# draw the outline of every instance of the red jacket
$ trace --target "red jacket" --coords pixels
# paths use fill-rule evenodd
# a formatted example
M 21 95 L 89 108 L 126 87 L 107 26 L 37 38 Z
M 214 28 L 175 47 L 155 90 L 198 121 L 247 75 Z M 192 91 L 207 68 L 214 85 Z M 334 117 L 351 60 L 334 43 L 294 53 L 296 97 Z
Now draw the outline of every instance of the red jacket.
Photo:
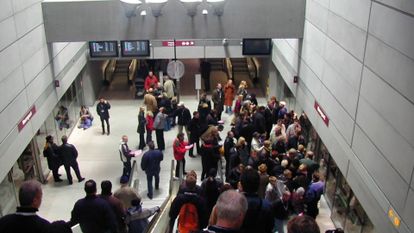
M 184 141 L 182 141 L 180 142 L 178 138 L 175 138 L 174 142 L 173 143 L 173 151 L 175 160 L 179 161 L 183 160 L 186 152 L 186 150 L 185 145 L 186 147 L 188 143 Z
M 158 78 L 154 75 L 153 74 L 152 78 L 149 76 L 147 76 L 145 80 L 144 85 L 145 90 L 147 90 L 152 87 L 154 88 L 154 86 L 155 88 L 158 82 Z
M 153 128 L 153 124 L 154 122 L 153 117 L 152 117 L 148 115 L 146 117 L 146 127 L 147 131 L 151 130 L 152 132 Z

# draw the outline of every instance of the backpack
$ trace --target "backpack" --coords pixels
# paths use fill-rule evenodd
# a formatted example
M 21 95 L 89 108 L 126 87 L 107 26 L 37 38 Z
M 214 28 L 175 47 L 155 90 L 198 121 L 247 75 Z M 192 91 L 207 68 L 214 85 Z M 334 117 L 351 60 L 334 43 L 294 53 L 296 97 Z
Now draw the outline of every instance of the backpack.
M 198 213 L 195 204 L 191 203 L 185 203 L 180 209 L 178 223 L 178 232 L 181 233 L 188 233 L 199 230 Z

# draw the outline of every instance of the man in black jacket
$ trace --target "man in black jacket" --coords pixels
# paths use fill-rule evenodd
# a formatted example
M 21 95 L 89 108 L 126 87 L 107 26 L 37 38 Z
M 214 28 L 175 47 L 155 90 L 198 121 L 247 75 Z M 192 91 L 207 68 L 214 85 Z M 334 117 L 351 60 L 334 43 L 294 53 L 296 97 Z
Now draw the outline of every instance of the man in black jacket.
M 67 176 L 68 181 L 70 186 L 73 182 L 72 181 L 72 177 L 70 169 L 72 167 L 75 172 L 76 175 L 79 182 L 82 182 L 85 178 L 82 177 L 80 173 L 79 167 L 77 162 L 78 152 L 75 147 L 74 145 L 67 143 L 68 137 L 65 135 L 61 137 L 62 143 L 58 150 L 63 162 Z
M 111 134 L 110 133 L 109 116 L 109 110 L 111 107 L 111 106 L 108 101 L 103 98 L 100 98 L 100 100 L 96 108 L 97 113 L 100 117 L 101 122 L 102 126 L 102 134 L 105 134 L 105 128 L 104 121 L 106 122 L 107 128 L 107 135 Z
M 42 193 L 41 184 L 37 181 L 33 180 L 29 180 L 22 183 L 22 184 L 19 190 L 19 197 L 20 207 L 18 207 L 16 213 L 7 215 L 0 219 L 0 232 L 5 233 L 29 233 L 46 232 L 46 229 L 51 225 L 47 220 L 42 218 L 36 214 L 41 204 L 42 198 Z
M 200 154 L 200 146 L 199 139 L 201 135 L 201 131 L 200 116 L 198 112 L 196 111 L 193 112 L 193 117 L 188 124 L 189 136 L 189 145 L 196 143 L 197 153 L 198 154 Z M 191 147 L 189 151 L 189 156 L 191 157 L 195 157 L 193 154 L 194 147 Z
M 191 114 L 188 108 L 186 106 L 185 108 L 184 102 L 180 102 L 178 105 L 178 107 L 174 114 L 174 116 L 177 116 L 178 132 L 179 133 L 183 133 L 183 128 L 185 129 L 187 136 L 188 139 L 189 137 L 189 133 L 187 125 L 190 122 L 191 118 Z
M 49 134 L 46 138 L 46 143 L 43 152 L 44 158 L 46 156 L 49 169 L 52 171 L 53 177 L 55 182 L 59 182 L 63 181 L 60 178 L 60 174 L 58 174 L 59 167 L 63 164 L 62 163 L 60 156 L 58 154 L 58 147 L 53 141 L 53 137 Z
M 115 233 L 118 231 L 116 218 L 114 213 L 109 204 L 105 200 L 100 198 L 96 195 L 97 191 L 96 182 L 93 180 L 88 180 L 85 184 L 84 189 L 86 193 L 86 197 L 81 199 L 76 202 L 73 209 L 71 214 L 71 218 L 70 222 L 72 226 L 78 223 L 80 224 L 83 233 Z

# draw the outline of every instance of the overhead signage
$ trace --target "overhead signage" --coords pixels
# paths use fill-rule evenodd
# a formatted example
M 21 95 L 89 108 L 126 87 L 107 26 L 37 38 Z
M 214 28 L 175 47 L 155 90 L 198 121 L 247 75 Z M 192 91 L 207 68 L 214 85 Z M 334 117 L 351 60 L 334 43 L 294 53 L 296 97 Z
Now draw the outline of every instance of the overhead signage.
M 90 41 L 89 44 L 90 57 L 94 58 L 117 57 L 118 57 L 118 42 L 116 41 Z
M 176 39 L 175 44 L 173 40 L 171 41 L 162 41 L 162 46 L 167 47 L 174 47 L 174 44 L 176 47 L 185 46 L 195 46 L 195 42 L 190 40 L 177 40 Z
M 329 127 L 329 119 L 325 112 L 324 111 L 320 106 L 317 101 L 315 101 L 314 106 L 314 107 L 318 114 L 322 119 L 327 127 L 328 125 Z
M 149 40 L 130 40 L 126 41 L 121 41 L 121 55 L 124 57 L 145 57 L 150 56 L 150 45 Z
M 18 131 L 20 132 L 27 124 L 34 115 L 36 113 L 36 109 L 34 105 L 33 105 L 29 111 L 30 112 L 26 113 L 22 120 L 19 122 L 18 127 Z

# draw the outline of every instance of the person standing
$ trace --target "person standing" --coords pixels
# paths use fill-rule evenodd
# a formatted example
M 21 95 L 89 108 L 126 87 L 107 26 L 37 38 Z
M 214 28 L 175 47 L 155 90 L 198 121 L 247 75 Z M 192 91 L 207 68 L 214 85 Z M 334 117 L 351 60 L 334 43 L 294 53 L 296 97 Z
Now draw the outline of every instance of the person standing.
M 188 124 L 189 136 L 189 143 L 190 145 L 195 143 L 196 145 L 197 150 L 197 154 L 200 154 L 200 145 L 199 141 L 201 132 L 201 126 L 199 112 L 195 111 L 193 113 L 193 117 Z M 194 147 L 191 147 L 189 151 L 189 156 L 191 157 L 195 157 L 193 154 Z
M 158 109 L 158 105 L 157 100 L 154 95 L 154 91 L 153 88 L 151 88 L 147 90 L 147 94 L 144 95 L 144 105 L 146 106 L 146 110 L 152 112 L 153 114 L 157 113 Z
M 236 90 L 232 79 L 229 79 L 227 83 L 224 88 L 224 93 L 225 99 L 224 104 L 226 107 L 225 113 L 231 114 L 232 112 L 232 106 L 235 95 Z
M 154 122 L 153 113 L 150 111 L 149 110 L 146 114 L 146 128 L 147 132 L 146 139 L 146 143 L 149 143 L 147 142 L 152 141 L 152 132 L 154 128 L 153 127 Z
M 89 180 L 85 182 L 84 190 L 86 194 L 86 197 L 78 200 L 75 204 L 73 209 L 71 213 L 71 218 L 70 222 L 72 226 L 73 226 L 79 223 L 83 233 L 105 233 L 109 232 L 114 233 L 118 232 L 117 223 L 114 213 L 109 204 L 103 199 L 97 196 L 97 191 L 96 182 L 93 180 Z
M 178 133 L 183 133 L 183 130 L 184 128 L 187 135 L 187 138 L 189 138 L 189 133 L 188 128 L 187 126 L 191 119 L 191 115 L 189 110 L 186 106 L 185 108 L 184 102 L 180 102 L 178 105 L 178 107 L 174 114 L 177 118 L 178 129 Z
M 5 233 L 14 233 L 18 232 L 31 233 L 46 232 L 46 230 L 50 225 L 49 221 L 41 217 L 36 214 L 41 204 L 42 200 L 42 190 L 41 185 L 38 181 L 34 180 L 30 180 L 22 183 L 19 190 L 19 199 L 20 205 L 14 214 L 10 214 L 0 218 L 0 232 Z
M 137 132 L 139 135 L 139 146 L 138 148 L 142 150 L 143 149 L 144 149 L 146 143 L 145 142 L 145 130 L 147 121 L 146 120 L 144 111 L 145 111 L 144 107 L 140 107 L 138 117 L 138 123 Z
M 101 182 L 101 193 L 99 197 L 107 201 L 114 213 L 117 221 L 118 228 L 118 232 L 121 233 L 126 233 L 127 231 L 126 225 L 124 221 L 124 220 L 126 216 L 126 210 L 123 206 L 122 202 L 117 198 L 112 195 L 112 185 L 111 181 L 107 180 L 105 180 Z
M 49 134 L 46 138 L 46 142 L 44 147 L 43 154 L 47 159 L 48 166 L 51 171 L 52 171 L 53 177 L 55 182 L 59 182 L 63 181 L 60 177 L 59 178 L 60 174 L 58 174 L 59 167 L 62 165 L 62 161 L 58 153 L 58 147 L 53 141 L 53 137 Z
M 223 111 L 224 103 L 224 94 L 221 83 L 217 83 L 217 88 L 213 91 L 212 96 L 212 100 L 214 104 L 214 110 L 216 111 L 218 120 L 221 120 L 221 115 Z
M 146 172 L 147 180 L 147 184 L 148 192 L 147 194 L 148 198 L 152 199 L 153 197 L 153 189 L 152 182 L 154 176 L 155 182 L 155 189 L 158 190 L 159 188 L 159 182 L 160 164 L 163 159 L 163 154 L 160 150 L 155 150 L 155 147 L 153 141 L 148 142 L 149 151 L 145 152 L 141 160 L 141 169 Z
M 184 141 L 184 134 L 182 133 L 178 133 L 176 138 L 173 143 L 173 152 L 176 163 L 175 177 L 179 177 L 180 172 L 180 168 L 185 176 L 186 173 L 185 170 L 185 155 L 187 143 L 188 142 Z
M 154 123 L 154 127 L 156 131 L 156 135 L 157 145 L 158 149 L 162 151 L 165 150 L 164 131 L 166 120 L 168 116 L 169 115 L 164 114 L 165 110 L 162 106 L 159 110 L 158 114 L 155 116 Z
M 107 135 L 111 134 L 110 133 L 110 129 L 109 120 L 110 116 L 109 115 L 109 110 L 111 107 L 111 106 L 108 101 L 103 98 L 100 98 L 100 100 L 98 104 L 96 109 L 97 113 L 100 117 L 102 128 L 102 134 L 105 134 L 105 128 L 104 121 L 106 122 L 107 128 Z
M 71 168 L 74 170 L 76 175 L 79 182 L 82 182 L 85 178 L 82 177 L 80 173 L 79 167 L 77 162 L 78 152 L 74 145 L 67 143 L 68 137 L 64 134 L 61 139 L 62 143 L 58 150 L 63 162 L 67 176 L 68 181 L 69 185 L 73 184 L 72 177 L 70 169 Z
M 132 157 L 134 157 L 133 153 L 129 148 L 127 144 L 128 140 L 128 137 L 125 135 L 123 135 L 121 141 L 119 148 L 120 158 L 123 163 L 123 170 L 122 177 L 129 177 L 132 169 L 131 160 Z
M 147 92 L 150 88 L 156 88 L 158 82 L 158 78 L 153 74 L 153 71 L 149 71 L 148 74 L 148 75 L 145 79 L 144 87 Z
M 200 62 L 200 68 L 201 76 L 204 81 L 204 85 L 205 91 L 206 92 L 210 91 L 210 79 L 211 67 L 211 63 L 205 59 Z
M 171 100 L 175 95 L 176 90 L 175 89 L 175 85 L 173 81 L 168 76 L 164 76 L 164 81 L 163 88 L 164 86 L 164 91 L 169 99 Z

